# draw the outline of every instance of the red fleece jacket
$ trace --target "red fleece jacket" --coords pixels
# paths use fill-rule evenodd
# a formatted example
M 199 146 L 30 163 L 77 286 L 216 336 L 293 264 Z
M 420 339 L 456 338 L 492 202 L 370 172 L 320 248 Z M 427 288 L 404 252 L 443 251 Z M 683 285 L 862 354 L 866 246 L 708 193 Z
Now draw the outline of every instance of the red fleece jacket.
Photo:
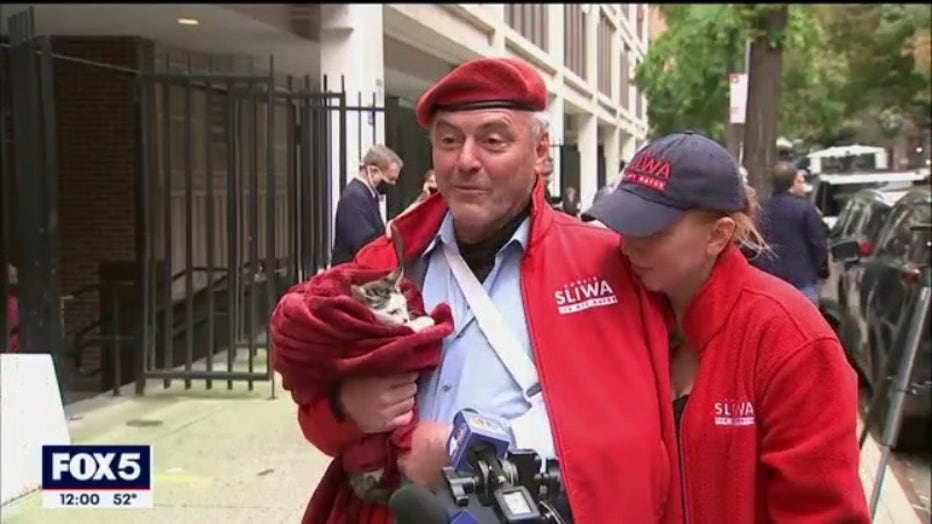
M 281 374 L 284 387 L 299 405 L 326 394 L 334 383 L 351 376 L 382 376 L 433 369 L 439 364 L 442 339 L 453 330 L 451 311 L 443 303 L 432 312 L 435 325 L 415 334 L 409 327 L 381 325 L 366 306 L 350 296 L 350 285 L 371 281 L 384 275 L 385 271 L 358 268 L 351 264 L 344 264 L 317 275 L 306 282 L 295 286 L 282 297 L 271 317 L 272 367 Z M 383 483 L 387 486 L 396 486 L 399 479 L 396 463 L 399 454 L 409 450 L 411 433 L 417 424 L 416 420 L 389 433 L 365 435 L 359 434 L 339 452 L 339 456 L 327 470 L 304 517 L 304 523 L 358 522 L 365 508 L 349 487 L 347 474 L 384 469 Z M 401 286 L 414 317 L 424 315 L 421 296 L 411 281 L 403 280 Z
M 857 380 L 833 331 L 813 305 L 792 286 L 752 267 L 737 248 L 731 247 L 721 255 L 708 281 L 686 311 L 682 324 L 688 342 L 699 354 L 699 368 L 680 424 L 687 518 L 690 524 L 739 524 L 764 523 L 823 524 L 870 523 L 867 506 L 859 475 L 859 451 L 856 434 L 857 412 Z

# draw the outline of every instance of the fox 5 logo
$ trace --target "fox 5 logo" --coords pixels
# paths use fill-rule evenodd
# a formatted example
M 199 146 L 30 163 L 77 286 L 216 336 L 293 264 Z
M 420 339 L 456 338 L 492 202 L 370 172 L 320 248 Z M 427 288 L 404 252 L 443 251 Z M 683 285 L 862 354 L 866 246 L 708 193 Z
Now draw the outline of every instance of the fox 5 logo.
M 65 446 L 43 446 L 42 454 L 43 472 L 43 489 L 151 489 L 151 477 L 152 473 L 151 450 L 150 446 L 117 445 Z

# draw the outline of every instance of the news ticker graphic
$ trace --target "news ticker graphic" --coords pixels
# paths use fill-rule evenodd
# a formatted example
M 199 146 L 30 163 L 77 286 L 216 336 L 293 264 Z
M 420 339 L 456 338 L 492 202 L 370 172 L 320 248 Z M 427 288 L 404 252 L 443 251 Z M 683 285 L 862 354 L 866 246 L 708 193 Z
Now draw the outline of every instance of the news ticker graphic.
M 42 499 L 44 508 L 151 508 L 153 504 L 153 475 L 151 445 L 45 445 L 42 449 Z

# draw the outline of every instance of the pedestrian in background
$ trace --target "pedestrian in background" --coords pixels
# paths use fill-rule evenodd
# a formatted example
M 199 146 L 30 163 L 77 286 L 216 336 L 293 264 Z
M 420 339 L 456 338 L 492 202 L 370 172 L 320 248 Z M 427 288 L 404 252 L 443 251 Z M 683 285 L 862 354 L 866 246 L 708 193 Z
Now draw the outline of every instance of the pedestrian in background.
M 435 173 L 433 169 L 428 169 L 423 176 L 422 189 L 417 198 L 415 203 L 419 203 L 425 200 L 432 195 L 437 192 L 437 185 Z
M 577 197 L 576 188 L 571 185 L 564 190 L 564 194 L 562 200 L 562 211 L 570 216 L 577 217 L 580 211 L 579 206 L 579 202 Z
M 772 252 L 754 257 L 753 262 L 757 267 L 786 281 L 801 291 L 813 303 L 818 304 L 820 275 L 827 260 L 827 242 L 825 228 L 819 212 L 813 204 L 805 198 L 808 186 L 802 173 L 790 162 L 779 162 L 773 168 L 771 177 L 773 194 L 763 205 L 759 226 L 764 239 L 772 248 Z
M 394 151 L 383 145 L 374 145 L 367 152 L 359 168 L 358 174 L 346 187 L 337 205 L 334 236 L 334 243 L 331 264 L 336 265 L 350 261 L 363 246 L 384 234 L 386 227 L 379 206 L 379 196 L 387 194 L 397 181 L 404 163 Z

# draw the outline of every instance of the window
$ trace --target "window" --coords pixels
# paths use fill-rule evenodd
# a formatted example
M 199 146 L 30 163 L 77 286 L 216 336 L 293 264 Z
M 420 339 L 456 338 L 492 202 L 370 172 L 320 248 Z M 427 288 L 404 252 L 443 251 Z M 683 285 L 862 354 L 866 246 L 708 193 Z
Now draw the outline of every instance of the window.
M 842 238 L 850 238 L 859 233 L 868 213 L 868 207 L 867 203 L 860 199 L 854 199 L 850 205 L 850 212 L 842 230 Z
M 838 216 L 840 212 L 854 194 L 863 189 L 873 188 L 882 184 L 879 182 L 869 182 L 845 184 L 832 184 L 828 182 L 821 182 L 817 184 L 813 200 L 814 204 L 821 211 L 824 216 L 831 217 Z
M 872 241 L 876 240 L 884 222 L 889 215 L 891 210 L 890 206 L 884 203 L 875 201 L 870 207 L 867 215 L 866 224 L 862 225 L 861 232 L 865 240 Z
M 856 217 L 859 213 L 858 212 L 860 201 L 853 199 L 842 209 L 831 231 L 831 236 L 840 239 L 844 239 L 849 228 L 849 224 L 853 222 Z
M 930 262 L 930 249 L 932 249 L 932 232 L 927 228 L 910 231 L 913 239 L 908 254 L 908 261 L 917 266 L 927 266 Z M 932 212 L 926 203 L 918 203 L 913 214 L 910 223 L 911 226 L 930 223 Z
M 620 79 L 621 83 L 620 96 L 620 105 L 627 110 L 629 109 L 629 98 L 630 100 L 629 85 L 630 81 L 629 74 L 629 55 L 631 51 L 628 45 L 624 44 L 620 60 Z
M 912 243 L 912 232 L 909 228 L 913 211 L 908 205 L 899 205 L 894 208 L 883 228 L 883 232 L 879 241 L 878 254 L 889 257 L 898 258 L 905 257 Z
M 548 5 L 544 4 L 506 4 L 505 11 L 506 19 L 506 23 L 531 42 L 544 51 L 548 50 L 547 36 L 548 22 Z
M 586 25 L 587 15 L 583 12 L 581 4 L 565 4 L 565 18 L 564 22 L 565 26 L 565 65 L 582 79 L 586 79 Z
M 607 16 L 603 13 L 600 17 L 598 29 L 598 35 L 599 43 L 597 51 L 598 55 L 598 87 L 601 92 L 607 96 L 611 96 L 612 90 L 612 43 L 614 39 L 615 33 L 614 29 Z

